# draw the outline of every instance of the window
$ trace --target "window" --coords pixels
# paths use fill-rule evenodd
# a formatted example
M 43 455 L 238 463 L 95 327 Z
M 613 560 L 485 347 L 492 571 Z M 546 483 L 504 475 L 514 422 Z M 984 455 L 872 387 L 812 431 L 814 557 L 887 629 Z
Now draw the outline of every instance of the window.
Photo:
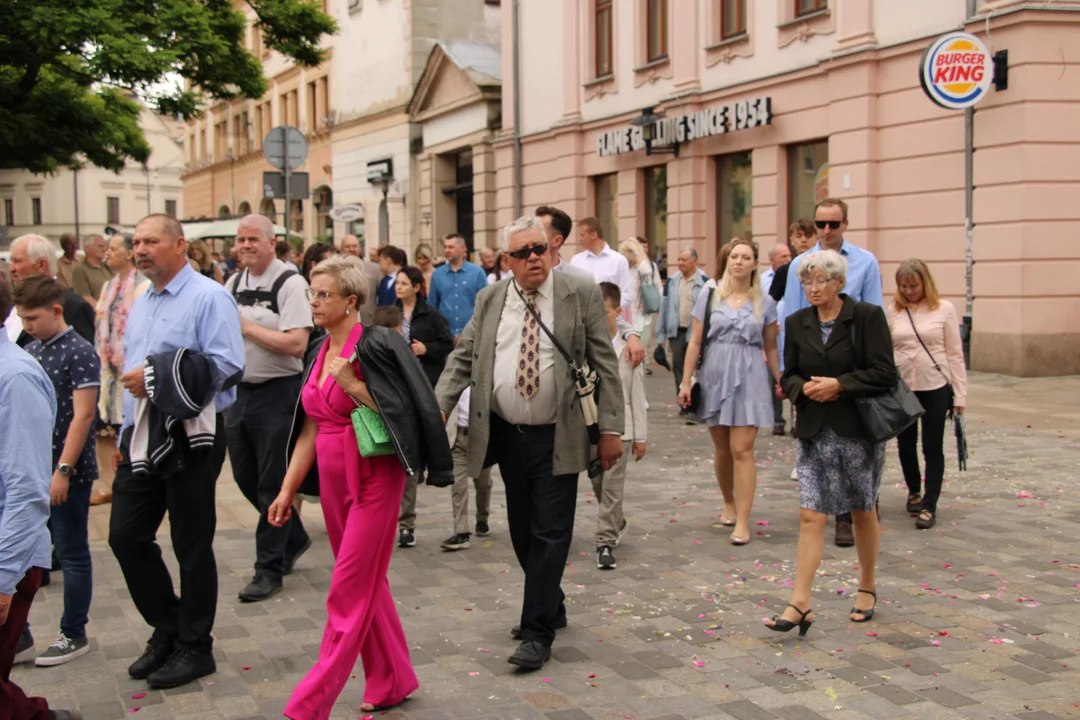
M 165 213 L 173 217 L 177 217 L 177 200 L 165 200 Z
M 14 203 L 12 199 L 4 199 L 4 211 L 5 225 L 12 226 L 15 224 L 14 219 Z
M 748 240 L 752 239 L 752 156 L 750 152 L 746 152 L 717 157 L 717 206 L 718 222 L 717 249 L 735 237 L 739 237 Z
M 31 200 L 32 208 L 32 225 L 42 225 L 42 204 L 40 198 L 34 198 Z
M 348 8 L 351 12 L 355 11 L 359 11 L 362 7 L 362 0 L 348 0 Z
M 613 75 L 613 50 L 612 46 L 613 30 L 613 5 L 612 0 L 596 0 L 595 32 L 595 74 L 597 78 Z
M 814 218 L 814 205 L 829 196 L 828 140 L 821 140 L 801 145 L 789 146 L 788 155 L 789 212 L 788 222 Z
M 263 138 L 262 127 L 263 129 L 263 109 L 261 104 L 255 107 L 254 139 L 256 149 L 261 149 Z
M 821 11 L 827 9 L 827 0 L 794 0 L 795 4 L 795 16 L 799 17 Z
M 317 83 L 314 81 L 307 83 L 307 133 L 313 133 L 318 130 L 317 99 Z
M 667 230 L 667 180 L 666 165 L 649 167 L 644 171 L 645 203 L 645 215 L 646 221 L 645 234 L 658 259 L 663 256 L 664 260 L 657 264 L 664 266 L 673 261 L 673 258 L 667 258 L 668 235 Z
M 594 176 L 595 202 L 595 215 L 602 227 L 607 241 L 613 248 L 617 248 L 619 243 L 618 222 L 618 178 L 617 173 Z
M 107 197 L 107 223 L 111 225 L 118 225 L 120 222 L 120 197 Z
M 721 40 L 742 36 L 746 34 L 747 28 L 747 0 L 721 0 Z
M 651 62 L 667 58 L 667 34 L 668 30 L 667 5 L 667 0 L 647 0 L 647 21 L 646 25 L 647 35 L 647 61 Z

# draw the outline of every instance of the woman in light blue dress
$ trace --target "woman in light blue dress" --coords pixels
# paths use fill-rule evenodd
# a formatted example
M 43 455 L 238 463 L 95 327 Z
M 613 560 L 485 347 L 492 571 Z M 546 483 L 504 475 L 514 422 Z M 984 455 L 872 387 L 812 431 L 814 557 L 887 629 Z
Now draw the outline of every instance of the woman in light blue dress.
M 777 346 L 778 325 L 775 301 L 762 292 L 757 270 L 758 246 L 751 241 L 733 240 L 726 268 L 716 288 L 702 293 L 695 305 L 679 401 L 680 406 L 690 407 L 694 375 L 700 387 L 694 410 L 695 418 L 708 426 L 715 448 L 714 468 L 725 506 L 720 524 L 734 527 L 731 544 L 742 545 L 750 541 L 750 515 L 756 487 L 756 469 L 753 449 L 759 428 L 771 428 L 773 424 L 773 403 L 767 387 L 777 385 L 780 373 Z

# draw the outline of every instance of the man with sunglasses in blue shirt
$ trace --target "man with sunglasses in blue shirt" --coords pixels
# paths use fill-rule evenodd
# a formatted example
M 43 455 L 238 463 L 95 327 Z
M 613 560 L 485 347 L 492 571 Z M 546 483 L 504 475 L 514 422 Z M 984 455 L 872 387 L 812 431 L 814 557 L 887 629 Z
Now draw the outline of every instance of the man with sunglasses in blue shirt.
M 846 241 L 843 236 L 848 226 L 848 205 L 841 199 L 827 198 L 816 204 L 814 221 L 817 229 L 818 241 L 814 246 L 793 260 L 790 265 L 779 318 L 781 358 L 783 354 L 784 330 L 787 317 L 799 310 L 810 306 L 799 277 L 799 268 L 802 260 L 811 254 L 824 250 L 833 250 L 844 256 L 848 262 L 847 280 L 843 292 L 857 302 L 865 302 L 883 306 L 882 280 L 878 261 L 875 255 Z M 835 545 L 848 548 L 854 544 L 852 518 L 850 513 L 836 517 Z

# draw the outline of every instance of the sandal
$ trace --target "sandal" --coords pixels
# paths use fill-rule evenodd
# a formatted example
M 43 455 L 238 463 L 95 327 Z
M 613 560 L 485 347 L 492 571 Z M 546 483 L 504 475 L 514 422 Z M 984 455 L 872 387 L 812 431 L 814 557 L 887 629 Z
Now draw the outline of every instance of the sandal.
M 730 541 L 732 545 L 737 546 L 742 546 L 748 544 L 752 538 L 749 535 L 740 537 L 733 534 L 730 537 Z
M 874 605 L 868 609 L 859 609 L 853 606 L 848 615 L 859 614 L 864 617 L 860 620 L 849 618 L 852 622 L 861 623 L 870 621 L 873 618 L 876 607 L 877 599 L 876 593 L 872 591 L 860 589 L 857 592 L 871 595 L 874 599 Z
M 906 505 L 906 512 L 910 514 L 918 514 L 922 509 L 921 495 L 917 493 L 909 494 Z
M 936 523 L 936 514 L 932 511 L 926 509 L 922 509 L 915 523 L 917 529 L 930 529 L 934 527 Z
M 806 611 L 802 611 L 797 607 L 789 603 L 786 607 L 794 608 L 800 616 L 800 620 L 793 622 L 785 619 L 781 616 L 773 616 L 771 625 L 766 624 L 766 627 L 777 632 L 788 632 L 798 625 L 799 629 L 799 637 L 805 637 L 814 620 L 807 620 L 806 618 L 812 611 L 809 607 Z
M 728 518 L 723 514 L 719 517 L 719 526 L 732 527 L 736 525 L 736 521 Z

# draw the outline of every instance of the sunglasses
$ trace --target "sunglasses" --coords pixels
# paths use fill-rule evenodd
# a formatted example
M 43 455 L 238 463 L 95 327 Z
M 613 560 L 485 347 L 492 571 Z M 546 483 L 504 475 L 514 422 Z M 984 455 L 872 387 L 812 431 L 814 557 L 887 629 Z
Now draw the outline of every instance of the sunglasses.
M 840 228 L 842 221 L 815 221 L 815 226 L 819 229 L 824 229 L 828 227 L 835 230 Z
M 514 251 L 507 251 L 505 255 L 520 260 L 527 260 L 530 256 L 534 254 L 539 257 L 544 255 L 548 251 L 549 245 L 544 243 L 527 247 Z

